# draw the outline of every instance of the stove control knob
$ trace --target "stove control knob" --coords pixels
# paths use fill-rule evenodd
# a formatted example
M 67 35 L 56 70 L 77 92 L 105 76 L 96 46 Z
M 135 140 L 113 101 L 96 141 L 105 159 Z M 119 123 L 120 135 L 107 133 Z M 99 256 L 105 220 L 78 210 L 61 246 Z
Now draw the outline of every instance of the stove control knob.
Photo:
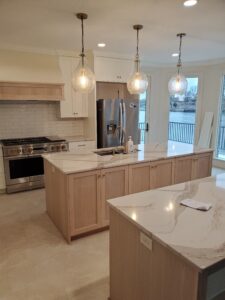
M 56 150 L 56 146 L 55 145 L 51 145 L 50 150 L 50 151 L 55 152 Z
M 57 145 L 57 152 L 60 152 L 61 150 L 61 145 Z
M 66 151 L 67 149 L 66 145 L 64 143 L 62 146 L 61 144 L 61 149 L 62 151 Z
M 33 147 L 28 147 L 27 149 L 27 153 L 30 154 L 34 153 L 33 152 Z
M 18 153 L 16 154 L 20 154 L 18 155 L 22 154 L 22 148 L 18 148 L 16 152 Z

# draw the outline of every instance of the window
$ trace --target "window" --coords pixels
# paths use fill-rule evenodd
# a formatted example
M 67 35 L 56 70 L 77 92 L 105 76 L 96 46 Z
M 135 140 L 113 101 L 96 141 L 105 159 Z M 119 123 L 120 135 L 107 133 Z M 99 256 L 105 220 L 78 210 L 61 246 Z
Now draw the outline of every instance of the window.
M 188 84 L 188 88 L 185 96 L 181 96 L 177 95 L 170 97 L 170 109 L 169 118 L 168 135 L 168 139 L 172 141 L 180 142 L 184 143 L 193 144 L 194 143 L 196 112 L 197 105 L 198 87 L 198 77 L 187 77 Z
M 220 111 L 219 118 L 218 131 L 217 142 L 216 153 L 216 157 L 221 160 L 225 160 L 225 77 L 224 75 L 223 84 L 221 97 L 220 106 Z

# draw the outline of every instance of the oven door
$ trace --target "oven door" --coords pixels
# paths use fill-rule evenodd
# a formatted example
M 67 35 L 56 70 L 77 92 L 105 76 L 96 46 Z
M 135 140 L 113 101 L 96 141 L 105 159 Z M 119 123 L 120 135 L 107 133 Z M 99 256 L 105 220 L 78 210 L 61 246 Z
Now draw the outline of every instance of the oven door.
M 6 185 L 10 185 L 29 182 L 32 181 L 39 181 L 43 180 L 44 169 L 43 162 L 43 158 L 39 155 L 35 155 L 29 156 L 23 155 L 25 156 L 15 157 L 4 157 L 5 174 L 6 180 Z

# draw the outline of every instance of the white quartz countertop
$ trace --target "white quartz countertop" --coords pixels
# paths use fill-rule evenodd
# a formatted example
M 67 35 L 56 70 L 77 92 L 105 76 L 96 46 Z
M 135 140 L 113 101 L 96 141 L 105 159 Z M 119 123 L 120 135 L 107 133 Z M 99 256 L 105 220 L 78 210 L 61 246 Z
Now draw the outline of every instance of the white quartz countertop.
M 186 155 L 190 155 L 195 153 L 199 153 L 213 151 L 212 149 L 202 149 L 195 147 L 192 145 L 175 142 L 168 142 L 168 144 L 155 144 L 137 145 L 139 151 L 129 154 L 121 154 L 101 156 L 94 153 L 97 149 L 90 150 L 86 149 L 78 150 L 75 152 L 64 152 L 45 154 L 42 156 L 61 171 L 66 174 L 71 174 L 79 172 L 88 171 L 119 166 L 132 164 L 137 163 L 153 161 L 161 159 L 171 158 Z
M 202 179 L 158 189 L 130 195 L 114 199 L 108 201 L 111 206 L 146 233 L 185 258 L 199 269 L 202 270 L 211 266 L 220 261 L 225 259 L 225 173 L 213 177 L 209 177 Z M 201 211 L 180 205 L 180 201 L 188 198 L 203 202 L 212 204 L 212 208 L 208 211 Z

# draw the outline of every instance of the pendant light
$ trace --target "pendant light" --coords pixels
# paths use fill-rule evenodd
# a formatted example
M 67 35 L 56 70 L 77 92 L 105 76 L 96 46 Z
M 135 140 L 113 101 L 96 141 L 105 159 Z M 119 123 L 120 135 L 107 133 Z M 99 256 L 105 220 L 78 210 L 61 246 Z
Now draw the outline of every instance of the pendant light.
M 81 57 L 80 62 L 78 66 L 74 72 L 72 78 L 72 86 L 75 91 L 78 91 L 84 93 L 88 93 L 92 91 L 95 85 L 95 76 L 91 69 L 87 66 L 86 59 L 84 52 L 84 28 L 83 21 L 88 18 L 88 15 L 84 13 L 79 13 L 75 15 L 77 16 L 77 18 L 82 21 L 81 22 L 82 37 L 81 41 L 82 43 L 82 48 L 80 56 Z
M 130 94 L 139 94 L 143 93 L 147 90 L 148 84 L 148 80 L 146 75 L 140 71 L 140 67 L 139 48 L 139 31 L 144 27 L 141 25 L 135 25 L 134 24 L 133 29 L 137 31 L 137 40 L 136 55 L 134 63 L 134 71 L 128 79 L 127 84 L 128 92 L 129 90 Z
M 182 39 L 187 34 L 183 33 L 176 34 L 178 35 L 176 36 L 180 38 L 179 52 L 179 56 L 177 66 L 177 74 L 172 77 L 169 82 L 168 85 L 169 92 L 171 96 L 178 95 L 185 95 L 188 85 L 187 79 L 181 73 L 182 66 L 181 57 Z

